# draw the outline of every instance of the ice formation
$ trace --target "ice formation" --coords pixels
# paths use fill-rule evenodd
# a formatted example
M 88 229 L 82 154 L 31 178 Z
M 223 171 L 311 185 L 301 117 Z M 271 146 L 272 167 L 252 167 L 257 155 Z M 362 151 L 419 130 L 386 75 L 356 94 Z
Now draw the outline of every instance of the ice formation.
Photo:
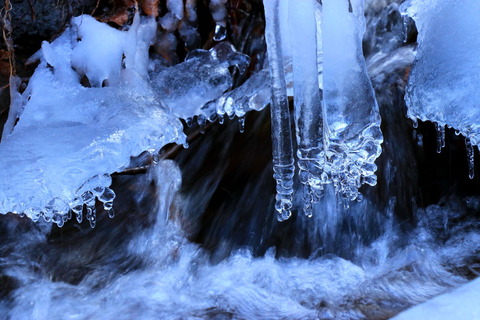
M 248 66 L 249 62 L 248 56 L 237 52 L 232 45 L 226 42 L 222 42 L 214 47 L 210 50 L 195 50 L 190 53 L 185 62 L 176 65 L 165 69 L 153 76 L 151 82 L 156 91 L 164 101 L 179 118 L 188 119 L 198 115 L 201 123 L 202 119 L 211 119 L 212 115 L 217 115 L 216 106 L 210 108 L 209 102 L 218 100 L 232 85 L 232 76 L 228 67 L 235 66 L 243 73 Z
M 127 167 L 131 156 L 135 156 L 146 150 L 157 150 L 169 142 L 186 143 L 179 117 L 191 122 L 194 117 L 202 125 L 226 114 L 230 117 L 238 116 L 242 126 L 246 111 L 263 109 L 270 101 L 268 82 L 264 82 L 265 72 L 259 71 L 234 90 L 230 90 L 233 82 L 230 67 L 235 66 L 242 74 L 249 65 L 249 57 L 238 52 L 227 42 L 219 43 L 210 50 L 193 50 L 184 62 L 168 68 L 155 69 L 155 62 L 149 59 L 149 49 L 156 35 L 156 23 L 154 19 L 136 17 L 128 31 L 119 31 L 84 14 L 72 19 L 70 27 L 52 43 L 44 42 L 41 49 L 32 59 L 39 59 L 40 63 L 23 95 L 18 94 L 16 78 L 12 78 L 12 103 L 9 118 L 4 128 L 0 150 L 3 159 L 0 189 L 0 212 L 24 213 L 35 221 L 41 217 L 61 225 L 74 213 L 80 222 L 84 216 L 95 226 L 95 200 L 103 201 L 105 210 L 110 210 L 115 195 L 109 187 L 111 183 L 110 174 Z M 171 14 L 179 20 L 183 19 L 183 6 L 177 1 L 167 3 Z M 194 22 L 194 0 L 186 4 L 189 19 Z
M 226 37 L 227 25 L 227 13 L 226 4 L 227 0 L 211 0 L 209 5 L 211 13 L 213 18 L 216 23 L 214 38 L 215 41 L 223 41 Z
M 361 198 L 358 188 L 364 183 L 371 185 L 376 185 L 376 166 L 374 162 L 381 152 L 382 134 L 380 128 L 380 115 L 374 92 L 367 72 L 362 50 L 362 39 L 365 29 L 364 0 L 339 1 L 329 0 L 323 2 L 323 19 L 322 23 L 323 49 L 323 71 L 324 101 L 325 149 L 329 164 L 327 169 L 337 191 L 350 201 Z
M 432 121 L 436 123 L 439 136 L 439 149 L 444 145 L 444 126 L 452 127 L 467 138 L 467 145 L 480 145 L 480 129 L 478 122 L 480 115 L 480 93 L 477 86 L 480 81 L 480 59 L 477 54 L 472 54 L 480 49 L 480 24 L 478 12 L 480 12 L 480 2 L 475 0 L 457 1 L 428 1 L 412 0 L 404 3 L 403 8 L 405 14 L 410 16 L 415 20 L 418 31 L 418 46 L 416 59 L 412 68 L 410 75 L 405 98 L 408 109 L 407 115 L 416 123 L 417 119 L 424 121 Z M 473 177 L 473 157 L 469 156 L 471 171 L 469 176 Z
M 277 206 L 281 219 L 285 215 L 284 211 L 290 208 L 292 171 L 291 145 L 288 141 L 290 135 L 288 121 L 287 87 L 285 78 L 288 62 L 292 60 L 293 72 L 296 132 L 298 148 L 297 152 L 300 180 L 304 186 L 304 212 L 310 217 L 312 204 L 322 195 L 323 185 L 333 183 L 337 194 L 348 201 L 362 199 L 358 189 L 363 184 L 376 185 L 376 160 L 381 152 L 382 134 L 380 128 L 380 115 L 374 92 L 367 72 L 362 50 L 362 38 L 365 28 L 363 0 L 324 1 L 320 10 L 316 1 L 286 1 L 280 2 L 264 0 L 266 20 L 266 38 L 272 85 L 272 125 L 274 152 L 274 169 L 277 182 Z M 283 27 L 286 23 L 290 28 Z M 282 129 L 276 129 L 281 124 Z
M 185 61 L 169 67 L 161 66 L 149 59 L 149 48 L 155 40 L 175 45 L 177 30 L 187 47 L 195 44 L 196 1 L 166 1 L 167 13 L 159 19 L 160 32 L 154 19 L 136 16 L 128 31 L 119 31 L 86 15 L 74 18 L 64 33 L 52 43 L 45 42 L 36 56 L 41 62 L 23 95 L 12 95 L 12 106 L 0 149 L 4 159 L 2 166 L 16 168 L 2 171 L 0 212 L 24 213 L 35 220 L 42 216 L 61 225 L 75 213 L 79 222 L 85 213 L 91 224 L 95 225 L 95 198 L 104 203 L 105 210 L 111 209 L 114 196 L 109 175 L 126 167 L 130 158 L 146 150 L 157 150 L 169 142 L 185 143 L 179 118 L 191 123 L 194 117 L 200 125 L 226 116 L 238 118 L 243 132 L 244 116 L 249 110 L 260 110 L 271 103 L 274 176 L 277 183 L 276 208 L 282 221 L 291 215 L 293 191 L 294 162 L 288 95 L 294 94 L 299 177 L 304 187 L 304 211 L 310 217 L 313 203 L 322 195 L 323 185 L 333 183 L 337 193 L 350 200 L 361 198 L 358 189 L 362 183 L 375 184 L 375 160 L 380 153 L 381 136 L 378 109 L 362 55 L 361 40 L 364 31 L 363 0 L 324 1 L 323 7 L 316 1 L 264 1 L 265 6 L 268 67 L 253 74 L 240 86 L 233 89 L 232 65 L 243 73 L 249 65 L 249 57 L 239 52 L 228 42 L 221 42 L 209 50 L 191 50 Z M 210 9 L 217 26 L 214 40 L 223 40 L 226 26 L 225 0 L 210 1 Z M 7 177 L 7 172 L 17 172 Z
M 276 200 L 275 207 L 278 213 L 278 219 L 281 221 L 289 218 L 291 214 L 293 190 L 294 162 L 292 144 L 292 138 L 290 126 L 290 114 L 287 95 L 287 90 L 285 78 L 280 27 L 281 26 L 280 11 L 280 0 L 264 0 L 266 26 L 265 31 L 271 83 L 271 122 L 274 177 L 276 181 Z
M 111 182 L 110 174 L 128 166 L 131 155 L 137 155 L 146 150 L 158 149 L 170 142 L 183 143 L 184 139 L 181 123 L 168 110 L 146 80 L 148 57 L 148 48 L 155 33 L 156 25 L 153 19 L 140 20 L 138 16 L 128 32 L 118 31 L 98 22 L 90 16 L 81 16 L 73 19 L 72 24 L 60 37 L 51 43 L 44 42 L 39 56 L 41 61 L 26 90 L 21 97 L 24 111 L 12 133 L 4 136 L 0 148 L 1 165 L 0 172 L 0 212 L 23 213 L 34 220 L 42 216 L 60 225 L 74 212 L 80 221 L 85 213 L 91 224 L 95 225 L 95 198 L 102 202 L 106 210 L 111 209 L 115 195 L 109 187 Z M 84 74 L 92 87 L 82 86 L 80 80 Z
M 325 154 L 323 142 L 323 122 L 321 94 L 319 87 L 317 63 L 317 24 L 315 16 L 315 7 L 316 1 L 289 1 L 289 19 L 293 67 L 294 100 L 299 176 L 301 182 L 304 186 L 304 211 L 307 216 L 312 216 L 312 204 L 323 194 L 323 184 L 327 182 L 325 174 Z

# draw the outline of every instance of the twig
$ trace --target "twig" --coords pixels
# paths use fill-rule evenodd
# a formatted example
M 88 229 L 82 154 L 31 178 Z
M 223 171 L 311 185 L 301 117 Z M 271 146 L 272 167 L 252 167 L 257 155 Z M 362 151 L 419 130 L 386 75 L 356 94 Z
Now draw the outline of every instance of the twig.
M 100 0 L 97 0 L 96 5 L 94 9 L 90 15 L 93 16 L 95 12 L 96 12 L 99 7 L 100 3 Z
M 12 8 L 10 0 L 5 0 L 5 6 L 4 8 L 5 12 L 1 18 L 3 23 L 2 30 L 3 38 L 9 54 L 10 76 L 14 76 L 16 74 L 14 46 L 12 36 L 12 30 L 11 17 L 10 12 Z
M 34 21 L 36 19 L 36 15 L 33 3 L 32 4 L 31 0 L 28 0 L 28 3 L 30 8 L 32 21 Z

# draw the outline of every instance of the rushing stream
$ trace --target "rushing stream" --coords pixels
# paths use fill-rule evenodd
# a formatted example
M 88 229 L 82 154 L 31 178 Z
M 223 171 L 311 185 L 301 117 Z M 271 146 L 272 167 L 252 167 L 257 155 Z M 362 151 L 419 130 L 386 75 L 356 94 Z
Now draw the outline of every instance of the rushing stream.
M 473 160 L 477 124 L 468 116 L 477 96 L 466 97 L 465 88 L 446 81 L 462 94 L 463 109 L 457 120 L 442 103 L 421 81 L 430 81 L 442 88 L 442 78 L 424 77 L 426 68 L 434 68 L 429 41 L 441 47 L 450 46 L 427 24 L 438 10 L 446 15 L 439 25 L 452 23 L 447 17 L 460 15 L 467 5 L 448 13 L 448 5 L 395 0 L 308 1 L 304 2 L 265 0 L 265 16 L 262 1 L 247 1 L 248 16 L 232 27 L 234 1 L 210 0 L 209 5 L 169 0 L 160 19 L 133 14 L 128 31 L 116 30 L 85 15 L 73 19 L 62 35 L 50 43 L 45 42 L 32 59 L 40 63 L 23 94 L 12 92 L 11 109 L 0 144 L 0 212 L 11 212 L 0 216 L 0 319 L 388 319 L 407 309 L 468 282 L 480 275 L 480 185 Z M 205 10 L 211 14 L 212 37 L 218 44 L 208 46 L 209 50 L 189 50 L 198 47 Z M 459 71 L 446 65 L 443 72 L 472 72 L 477 56 Z M 152 38 L 162 50 L 162 57 L 147 55 Z M 462 59 L 462 50 L 451 50 L 437 59 Z M 473 14 L 463 24 L 443 31 L 453 33 L 470 27 Z M 181 40 L 189 53 L 184 63 L 176 45 Z M 473 50 L 477 40 L 458 39 L 459 44 Z M 314 37 L 303 54 L 291 50 Z M 432 104 L 416 105 L 426 95 Z M 300 170 L 293 175 L 295 161 Z M 106 37 L 112 45 L 103 47 Z

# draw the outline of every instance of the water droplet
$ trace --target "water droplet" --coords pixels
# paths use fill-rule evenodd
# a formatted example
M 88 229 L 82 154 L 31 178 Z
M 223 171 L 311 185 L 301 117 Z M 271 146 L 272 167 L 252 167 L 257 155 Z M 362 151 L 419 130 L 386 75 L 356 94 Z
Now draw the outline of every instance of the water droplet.
M 402 16 L 403 24 L 403 41 L 405 44 L 408 40 L 408 16 L 406 14 L 402 13 L 401 16 Z
M 216 41 L 221 41 L 225 40 L 227 34 L 225 33 L 227 32 L 226 27 L 222 26 L 218 24 L 215 27 L 215 33 L 213 39 Z
M 76 216 L 76 219 L 78 223 L 82 223 L 83 219 L 83 215 L 82 211 L 78 212 L 75 212 Z
M 414 129 L 415 127 L 415 129 L 418 128 L 418 119 L 414 118 L 412 121 L 412 125 Z
M 82 194 L 81 198 L 83 202 L 84 203 L 88 206 L 93 206 L 95 203 L 95 198 L 92 192 L 88 191 L 87 191 Z
M 107 202 L 103 203 L 104 210 L 108 211 L 108 210 L 112 209 L 113 205 L 113 202 Z
M 245 129 L 245 117 L 242 117 L 238 118 L 239 127 L 239 131 L 240 133 L 244 133 Z
M 197 122 L 200 126 L 204 126 L 206 123 L 207 119 L 205 115 L 201 114 L 200 115 L 199 114 L 197 118 Z
M 43 212 L 41 213 L 46 223 L 47 222 L 51 222 L 51 218 L 52 218 L 51 216 L 46 214 Z
M 91 228 L 94 228 L 96 224 L 96 209 L 93 207 L 87 207 L 87 212 L 86 217 L 90 224 Z
M 113 208 L 111 208 L 108 212 L 109 219 L 110 218 L 114 218 L 115 216 L 115 212 Z
M 57 226 L 61 228 L 62 226 L 63 228 L 64 223 L 63 219 L 61 219 L 56 222 Z
M 214 122 L 218 119 L 218 117 L 217 113 L 213 113 L 208 117 L 208 121 L 213 123 Z
M 108 202 L 112 202 L 115 198 L 115 194 L 113 190 L 109 188 L 105 188 L 104 193 L 98 198 L 101 202 L 105 203 Z
M 97 197 L 101 195 L 101 193 L 102 195 L 104 191 L 104 187 L 100 186 L 98 186 L 94 188 L 93 191 L 94 196 L 98 196 Z

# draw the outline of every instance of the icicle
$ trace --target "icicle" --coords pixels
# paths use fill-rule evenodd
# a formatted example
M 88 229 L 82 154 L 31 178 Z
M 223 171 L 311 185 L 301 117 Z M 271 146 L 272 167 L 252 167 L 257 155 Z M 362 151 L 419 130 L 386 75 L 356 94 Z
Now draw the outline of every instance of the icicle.
M 290 117 L 286 89 L 285 76 L 283 67 L 282 48 L 279 31 L 281 22 L 280 23 L 279 12 L 280 0 L 264 0 L 266 27 L 265 37 L 266 36 L 268 59 L 272 85 L 271 118 L 272 145 L 273 153 L 273 165 L 274 175 L 277 185 L 276 189 L 277 191 L 275 207 L 278 213 L 278 220 L 281 221 L 288 219 L 291 214 L 293 187 L 294 163 L 292 145 Z
M 196 0 L 186 0 L 184 6 L 184 15 L 182 21 L 180 22 L 178 31 L 181 38 L 184 42 L 187 49 L 191 50 L 200 46 L 200 36 L 197 30 L 198 20 L 197 22 L 196 4 Z
M 216 41 L 223 41 L 226 37 L 226 21 L 227 15 L 226 4 L 226 0 L 211 0 L 209 7 L 213 18 L 216 23 L 215 31 L 213 39 Z
M 208 116 L 207 120 L 212 123 L 216 122 L 218 118 L 218 114 L 216 113 L 212 113 Z
M 362 39 L 365 29 L 364 4 L 363 0 L 323 0 L 322 40 L 323 51 L 324 122 L 325 148 L 329 165 L 324 168 L 329 171 L 330 178 L 335 182 L 336 192 L 350 201 L 355 200 L 360 194 L 357 189 L 361 183 L 375 184 L 375 161 L 381 153 L 382 134 L 380 128 L 380 115 L 373 88 L 368 75 L 362 51 Z
M 435 127 L 437 132 L 437 153 L 441 153 L 442 148 L 446 147 L 445 146 L 445 126 L 438 123 L 435 123 Z
M 197 122 L 200 127 L 200 128 L 204 130 L 205 124 L 206 126 L 207 118 L 204 116 L 206 115 L 200 114 L 197 118 Z M 203 131 L 202 133 L 204 133 Z
M 245 129 L 245 117 L 239 117 L 238 119 L 239 127 L 239 131 L 240 133 L 244 133 Z
M 216 41 L 221 41 L 225 39 L 226 37 L 226 27 L 223 26 L 219 24 L 217 24 L 215 28 L 215 30 L 213 39 Z
M 90 224 L 91 228 L 95 228 L 96 224 L 96 210 L 94 206 L 88 206 L 87 209 L 86 217 Z
M 474 178 L 475 169 L 474 160 L 474 147 L 471 142 L 470 139 L 466 138 L 465 141 L 467 153 L 468 166 L 469 170 L 469 178 L 472 179 Z
M 403 41 L 405 44 L 408 40 L 408 21 L 409 17 L 406 12 L 402 11 L 401 10 L 401 14 L 403 25 Z
M 294 94 L 297 149 L 300 182 L 304 185 L 304 213 L 308 216 L 312 216 L 312 202 L 319 198 L 323 192 L 323 186 L 321 182 L 321 176 L 325 163 L 325 157 L 323 146 L 322 106 L 318 80 L 316 35 L 315 0 L 306 0 L 302 1 L 289 1 L 289 28 L 292 49 L 293 61 Z
M 412 124 L 413 128 L 417 129 L 418 127 L 418 120 L 417 118 L 413 118 L 412 120 Z
M 82 223 L 83 219 L 83 212 L 81 211 L 77 212 L 75 212 L 77 222 L 80 223 Z

